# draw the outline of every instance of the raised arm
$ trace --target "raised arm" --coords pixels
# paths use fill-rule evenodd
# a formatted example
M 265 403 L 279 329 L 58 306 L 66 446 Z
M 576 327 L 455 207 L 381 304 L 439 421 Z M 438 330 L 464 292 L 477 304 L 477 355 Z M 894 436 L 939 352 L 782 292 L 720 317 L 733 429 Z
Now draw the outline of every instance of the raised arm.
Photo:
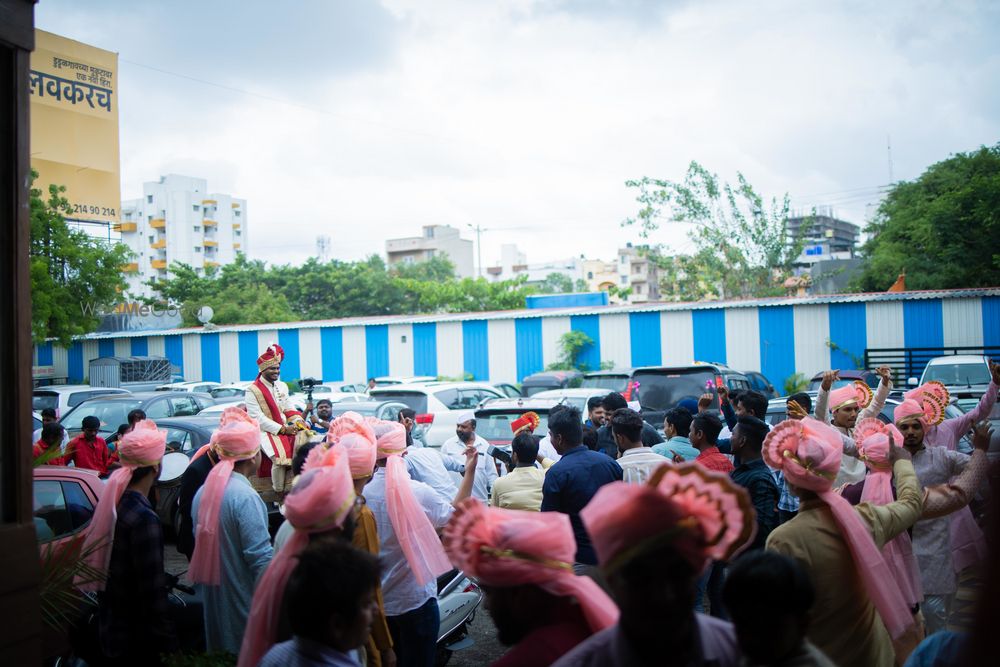
M 938 430 L 944 434 L 944 444 L 951 450 L 955 449 L 959 440 L 972 428 L 973 424 L 987 418 L 996 402 L 998 393 L 998 384 L 1000 384 L 1000 365 L 991 361 L 990 366 L 992 380 L 977 406 L 971 410 L 957 417 L 946 420 L 937 426 Z
M 858 416 L 858 420 L 877 416 L 884 408 L 886 399 L 892 388 L 891 368 L 885 366 L 881 366 L 876 369 L 876 374 L 880 376 L 880 381 L 873 398 L 869 405 L 861 411 Z
M 470 497 L 475 477 L 478 458 L 479 454 L 475 446 L 468 446 L 465 451 L 465 469 L 462 481 L 452 505 L 455 506 L 464 499 Z
M 839 379 L 839 370 L 830 370 L 824 372 L 822 381 L 819 389 L 814 408 L 814 416 L 821 422 L 830 424 L 832 418 L 827 409 L 829 397 L 829 393 L 835 380 Z

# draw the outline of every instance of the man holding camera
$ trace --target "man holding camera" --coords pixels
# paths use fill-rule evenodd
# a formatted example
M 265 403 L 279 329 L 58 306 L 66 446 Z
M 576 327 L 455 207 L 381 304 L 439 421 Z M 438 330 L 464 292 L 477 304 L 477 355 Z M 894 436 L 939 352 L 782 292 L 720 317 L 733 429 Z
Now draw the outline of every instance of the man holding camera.
M 313 415 L 308 420 L 309 426 L 311 430 L 319 434 L 326 434 L 328 431 L 333 420 L 332 402 L 328 399 L 320 399 L 315 405 L 315 410 L 313 410 L 311 401 L 307 404 L 306 415 Z
M 475 446 L 479 454 L 475 479 L 471 495 L 484 503 L 488 502 L 492 485 L 498 477 L 496 465 L 492 457 L 488 455 L 489 442 L 476 434 L 476 421 L 474 412 L 469 411 L 459 414 L 456 429 L 456 435 L 444 442 L 440 450 L 441 457 L 446 457 L 457 463 L 461 464 L 465 462 L 464 452 L 469 445 Z

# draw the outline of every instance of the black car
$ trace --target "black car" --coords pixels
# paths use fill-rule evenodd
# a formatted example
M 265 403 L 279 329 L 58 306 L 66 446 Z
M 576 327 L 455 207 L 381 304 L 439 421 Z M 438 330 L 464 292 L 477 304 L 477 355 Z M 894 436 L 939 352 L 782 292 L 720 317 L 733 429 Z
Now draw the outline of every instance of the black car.
M 768 399 L 777 398 L 782 395 L 776 389 L 770 381 L 762 373 L 754 371 L 744 371 L 752 390 L 761 393 Z
M 159 392 L 153 391 L 116 396 L 112 395 L 94 398 L 83 402 L 66 414 L 60 421 L 71 437 L 81 433 L 83 417 L 96 416 L 101 422 L 99 436 L 105 438 L 116 432 L 119 426 L 127 423 L 127 414 L 134 409 L 142 409 L 148 418 L 158 422 L 162 419 L 170 417 L 191 417 L 206 407 L 216 404 L 211 395 L 191 392 Z
M 682 400 L 689 399 L 697 402 L 700 396 L 707 392 L 715 392 L 716 388 L 725 384 L 729 390 L 746 390 L 750 388 L 750 382 L 742 372 L 731 369 L 724 364 L 710 363 L 696 363 L 690 366 L 668 367 L 644 367 L 634 369 L 631 379 L 635 390 L 629 399 L 639 401 L 643 419 L 655 427 L 661 428 L 666 411 L 678 405 Z M 714 407 L 718 408 L 718 399 L 716 395 Z

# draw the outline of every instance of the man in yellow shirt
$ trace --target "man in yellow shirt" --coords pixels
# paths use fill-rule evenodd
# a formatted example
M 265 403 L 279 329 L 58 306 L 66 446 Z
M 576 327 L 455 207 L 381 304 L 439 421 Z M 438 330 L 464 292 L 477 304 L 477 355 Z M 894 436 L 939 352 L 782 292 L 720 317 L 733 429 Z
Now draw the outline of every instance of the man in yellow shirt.
M 538 440 L 529 430 L 523 430 L 514 437 L 512 444 L 512 462 L 513 468 L 510 473 L 497 479 L 493 484 L 490 502 L 492 506 L 508 509 L 539 511 L 542 500 L 542 489 L 547 468 L 553 465 L 553 461 L 546 459 L 541 460 L 541 468 L 535 466 L 538 455 Z

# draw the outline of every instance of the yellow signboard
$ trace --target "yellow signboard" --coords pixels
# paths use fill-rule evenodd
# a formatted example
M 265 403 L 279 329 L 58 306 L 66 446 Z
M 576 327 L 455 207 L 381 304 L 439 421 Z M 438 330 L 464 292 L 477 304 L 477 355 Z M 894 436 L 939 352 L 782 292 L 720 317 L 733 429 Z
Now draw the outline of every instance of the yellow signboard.
M 40 174 L 34 185 L 47 195 L 49 184 L 66 185 L 65 195 L 73 209 L 70 219 L 92 222 L 119 222 L 120 202 L 117 54 L 36 29 L 36 48 L 30 60 L 30 143 L 31 165 Z

